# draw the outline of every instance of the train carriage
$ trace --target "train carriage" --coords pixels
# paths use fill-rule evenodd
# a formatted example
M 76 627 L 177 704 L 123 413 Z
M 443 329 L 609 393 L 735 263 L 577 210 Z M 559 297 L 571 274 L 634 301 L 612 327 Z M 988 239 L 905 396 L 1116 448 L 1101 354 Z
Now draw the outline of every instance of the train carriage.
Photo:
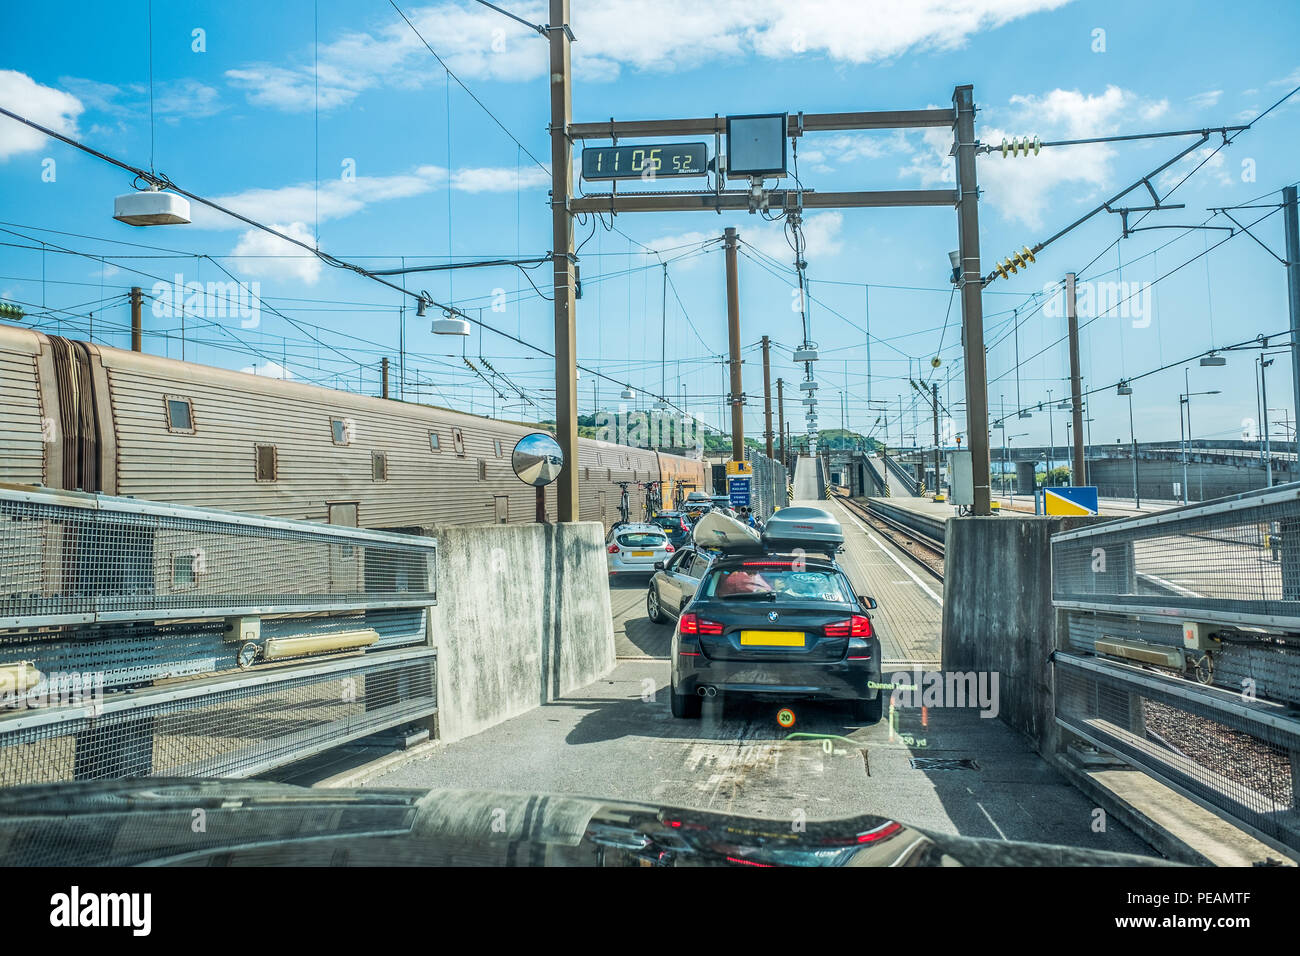
M 536 520 L 535 491 L 514 477 L 510 456 L 516 441 L 536 428 L 439 408 L 365 396 L 85 343 L 14 327 L 0 326 L 1 480 L 372 528 L 407 528 L 424 524 L 524 523 Z M 578 450 L 580 518 L 608 526 L 618 519 L 625 488 L 632 520 L 646 518 L 646 485 L 702 481 L 703 464 L 691 459 L 582 438 Z M 547 514 L 555 516 L 555 488 L 546 491 Z

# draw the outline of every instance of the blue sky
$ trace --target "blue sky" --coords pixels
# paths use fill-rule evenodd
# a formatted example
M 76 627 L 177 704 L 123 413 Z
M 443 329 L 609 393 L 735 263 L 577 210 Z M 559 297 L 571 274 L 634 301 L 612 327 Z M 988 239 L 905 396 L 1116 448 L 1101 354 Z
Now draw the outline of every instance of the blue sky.
M 469 0 L 400 7 L 492 115 L 455 84 L 388 2 L 155 3 L 100 4 L 53 2 L 10 11 L 0 45 L 0 104 L 301 238 L 334 255 L 376 268 L 550 251 L 546 176 L 528 153 L 549 164 L 545 43 L 536 34 Z M 820 112 L 948 106 L 955 84 L 974 83 L 981 141 L 1035 134 L 1049 140 L 1245 123 L 1300 83 L 1296 4 L 1121 3 L 1054 0 L 866 2 L 574 2 L 575 120 L 659 118 L 767 111 Z M 524 419 L 551 417 L 552 361 L 487 330 L 462 340 L 433 336 L 400 295 L 204 209 L 190 225 L 137 229 L 112 220 L 112 197 L 130 190 L 129 174 L 0 118 L 0 295 L 29 309 L 28 324 L 85 338 L 94 311 L 94 340 L 127 347 L 125 290 L 163 280 L 222 281 L 220 267 L 257 286 L 264 303 L 255 328 L 225 316 L 186 318 L 186 359 L 375 392 L 381 355 L 398 362 L 399 306 L 406 303 L 407 393 L 441 404 Z M 761 396 L 760 335 L 774 339 L 774 377 L 801 378 L 788 350 L 802 335 L 790 298 L 792 256 L 780 226 L 746 214 L 622 214 L 611 231 L 589 220 L 577 226 L 584 292 L 578 311 L 580 362 L 634 387 L 644 408 L 662 389 L 709 423 L 718 423 L 725 384 L 726 309 L 719 235 L 727 225 L 740 229 L 745 391 Z M 820 343 L 821 427 L 838 427 L 844 389 L 850 428 L 870 432 L 879 413 L 868 409 L 866 326 L 872 331 L 870 398 L 889 402 L 888 437 L 914 432 L 909 370 L 935 381 L 964 431 L 958 303 L 951 303 L 947 252 L 956 246 L 956 216 L 946 208 L 810 212 L 806 218 L 813 338 Z M 1227 232 L 1154 230 L 1119 239 L 1118 216 L 1102 214 L 1044 250 L 1031 269 L 987 286 L 984 299 L 992 412 L 1068 392 L 1064 319 L 1037 303 L 1073 268 L 1087 281 L 1148 283 L 1229 236 Z M 1110 313 L 1085 326 L 1081 345 L 1086 386 L 1104 386 L 1215 348 L 1287 328 L 1285 270 L 1248 237 L 1240 235 L 1150 287 L 1150 316 Z M 983 263 L 1044 239 L 1193 141 L 1169 139 L 1044 150 L 1038 157 L 979 159 Z M 1155 214 L 1145 225 L 1203 224 L 1209 206 L 1278 202 L 1280 187 L 1300 179 L 1300 93 L 1214 155 L 1168 199 L 1187 207 Z M 801 181 L 818 190 L 947 186 L 949 132 L 806 135 L 798 143 Z M 408 280 L 510 334 L 551 350 L 551 307 L 514 268 Z M 1222 392 L 1194 400 L 1197 436 L 1242 437 L 1243 420 L 1257 418 L 1253 353 L 1235 352 L 1223 369 L 1190 364 L 1191 389 Z M 1182 365 L 1134 383 L 1138 439 L 1177 438 Z M 1128 440 L 1128 405 L 1110 389 L 1089 399 L 1093 443 Z M 146 349 L 181 356 L 180 321 L 145 308 Z M 1283 355 L 1269 371 L 1269 403 L 1294 420 L 1289 363 Z M 617 405 L 619 386 L 582 376 L 581 411 Z M 1020 443 L 1047 443 L 1049 419 L 1040 414 L 1006 429 Z M 1162 195 L 1210 152 L 1207 148 L 1155 180 Z M 1256 235 L 1282 253 L 1281 215 L 1261 222 Z M 463 363 L 487 358 L 504 402 Z M 541 3 L 501 3 L 534 23 L 546 20 Z M 761 401 L 750 401 L 746 431 L 761 432 Z M 648 245 L 670 262 L 666 311 L 660 265 Z M 1054 439 L 1063 445 L 1065 413 L 1056 413 Z M 528 276 L 548 293 L 545 265 Z M 153 119 L 150 123 L 150 30 L 152 26 Z M 1247 223 L 1271 210 L 1240 211 Z M 1144 190 L 1125 203 L 1148 205 Z

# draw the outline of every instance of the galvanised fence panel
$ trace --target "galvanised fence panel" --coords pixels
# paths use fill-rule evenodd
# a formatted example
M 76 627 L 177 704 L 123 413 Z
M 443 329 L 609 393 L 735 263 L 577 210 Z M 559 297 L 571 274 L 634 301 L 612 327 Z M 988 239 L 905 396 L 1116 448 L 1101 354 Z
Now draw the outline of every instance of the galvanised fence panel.
M 1057 607 L 1148 614 L 1205 622 L 1276 627 L 1300 631 L 1300 482 L 1133 519 L 1115 520 L 1052 536 L 1052 598 Z
M 429 605 L 435 604 L 436 542 L 411 536 L 112 497 L 15 486 L 0 486 L 0 629 L 78 623 L 206 617 Z
M 1121 758 L 1281 848 L 1300 849 L 1300 822 L 1296 801 L 1300 772 L 1300 488 L 1299 482 L 1136 518 L 1096 523 L 1052 536 L 1051 582 L 1054 607 L 1061 611 L 1061 631 L 1053 661 L 1056 720 L 1064 729 Z
M 429 538 L 25 486 L 0 486 L 0 785 L 131 776 L 246 776 L 385 729 L 427 718 L 436 712 L 436 650 L 429 644 L 428 607 L 436 603 L 437 541 Z

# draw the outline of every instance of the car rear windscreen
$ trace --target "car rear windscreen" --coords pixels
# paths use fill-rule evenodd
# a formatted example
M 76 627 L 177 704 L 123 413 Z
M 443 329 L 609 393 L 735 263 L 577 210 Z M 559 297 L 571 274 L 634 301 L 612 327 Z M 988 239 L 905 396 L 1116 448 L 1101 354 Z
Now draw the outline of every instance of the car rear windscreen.
M 662 548 L 666 542 L 666 538 L 662 533 L 652 532 L 631 532 L 618 535 L 618 542 L 623 548 L 640 549 L 655 549 Z
M 825 601 L 843 603 L 849 600 L 839 575 L 831 571 L 811 570 L 796 571 L 791 568 L 754 566 L 715 570 L 701 588 L 702 596 L 722 598 L 775 594 L 776 599 Z

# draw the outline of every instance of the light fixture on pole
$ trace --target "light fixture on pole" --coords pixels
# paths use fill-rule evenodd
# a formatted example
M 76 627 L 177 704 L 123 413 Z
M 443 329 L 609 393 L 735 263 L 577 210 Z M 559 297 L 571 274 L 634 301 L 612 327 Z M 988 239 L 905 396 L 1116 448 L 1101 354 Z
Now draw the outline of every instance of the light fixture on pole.
M 434 320 L 431 324 L 431 331 L 436 334 L 447 335 L 468 336 L 470 332 L 470 324 L 466 319 L 454 316 L 451 312 L 444 312 L 443 317 Z
M 1209 355 L 1203 356 L 1200 360 L 1199 364 L 1204 367 L 1221 367 L 1226 365 L 1226 357 L 1211 352 Z
M 163 191 L 160 185 L 153 183 L 146 189 L 136 191 L 115 197 L 113 219 L 135 226 L 141 226 L 191 223 L 188 199 L 178 195 Z

